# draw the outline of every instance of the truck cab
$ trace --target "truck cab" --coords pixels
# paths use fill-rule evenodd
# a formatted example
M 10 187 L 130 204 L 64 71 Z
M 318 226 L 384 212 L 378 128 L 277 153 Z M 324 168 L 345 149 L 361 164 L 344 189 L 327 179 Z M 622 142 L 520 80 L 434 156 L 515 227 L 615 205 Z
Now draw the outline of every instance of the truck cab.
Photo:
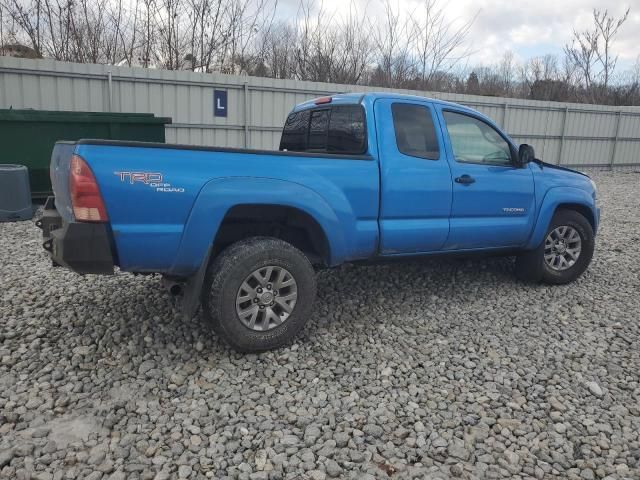
M 378 254 L 384 256 L 509 249 L 531 249 L 540 239 L 535 227 L 537 223 L 545 195 L 553 188 L 561 187 L 575 198 L 565 204 L 579 210 L 589 221 L 594 231 L 597 227 L 599 212 L 595 205 L 595 187 L 587 175 L 557 166 L 545 164 L 530 155 L 525 164 L 521 160 L 518 146 L 489 118 L 474 110 L 455 103 L 406 95 L 381 93 L 364 95 L 350 94 L 316 100 L 297 106 L 287 120 L 279 149 L 293 151 L 331 151 L 330 145 L 325 149 L 314 139 L 327 137 L 327 131 L 320 134 L 323 117 L 329 112 L 359 106 L 368 123 L 360 130 L 369 132 L 368 153 L 377 158 L 380 171 L 379 239 Z M 309 118 L 308 144 L 301 143 L 302 134 L 298 132 L 297 143 L 290 133 L 296 117 Z

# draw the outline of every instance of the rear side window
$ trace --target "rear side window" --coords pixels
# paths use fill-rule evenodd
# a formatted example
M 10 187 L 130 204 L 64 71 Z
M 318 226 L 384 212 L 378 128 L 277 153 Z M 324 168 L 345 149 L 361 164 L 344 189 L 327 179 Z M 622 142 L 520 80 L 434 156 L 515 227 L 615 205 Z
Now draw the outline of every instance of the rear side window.
M 356 105 L 350 105 L 348 106 L 339 106 L 332 109 L 329 127 L 327 150 L 330 153 L 357 154 L 363 154 L 366 150 L 366 146 L 365 121 L 363 107 Z
M 440 157 L 437 137 L 431 113 L 427 107 L 413 104 L 408 104 L 396 103 L 392 105 L 392 113 L 397 146 L 399 151 L 406 155 L 432 160 L 436 160 Z
M 318 152 L 326 152 L 328 132 L 329 130 L 329 120 L 330 112 L 327 108 L 323 110 L 316 110 L 311 112 L 311 118 L 309 130 L 309 141 L 307 150 Z
M 307 147 L 309 120 L 310 115 L 308 110 L 304 111 L 296 112 L 290 114 L 286 121 L 281 139 L 280 150 L 301 151 L 305 151 Z
M 358 155 L 366 152 L 366 133 L 364 109 L 359 105 L 338 105 L 328 108 L 307 110 L 290 114 L 285 124 L 280 145 L 280 150 L 304 152 L 329 153 L 348 155 Z

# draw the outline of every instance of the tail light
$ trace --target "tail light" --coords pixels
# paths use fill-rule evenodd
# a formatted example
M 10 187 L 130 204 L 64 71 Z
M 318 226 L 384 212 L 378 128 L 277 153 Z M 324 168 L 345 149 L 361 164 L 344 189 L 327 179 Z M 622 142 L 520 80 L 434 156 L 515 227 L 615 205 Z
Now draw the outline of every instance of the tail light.
M 103 201 L 94 175 L 87 163 L 79 155 L 73 155 L 71 161 L 69 188 L 70 188 L 71 199 L 74 215 L 77 221 L 92 222 L 107 222 L 108 218 L 105 206 Z

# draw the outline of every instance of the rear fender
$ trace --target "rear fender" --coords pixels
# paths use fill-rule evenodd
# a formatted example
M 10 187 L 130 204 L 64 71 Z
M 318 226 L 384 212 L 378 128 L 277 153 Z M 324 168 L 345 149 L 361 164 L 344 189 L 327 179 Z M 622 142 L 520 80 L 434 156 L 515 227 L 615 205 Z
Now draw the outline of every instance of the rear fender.
M 316 220 L 326 235 L 330 248 L 329 264 L 334 265 L 342 262 L 348 253 L 340 222 L 333 208 L 316 192 L 298 183 L 275 179 L 248 177 L 230 177 L 212 180 L 205 184 L 198 195 L 186 223 L 176 258 L 170 273 L 177 276 L 189 276 L 197 272 L 208 259 L 209 251 L 220 225 L 228 211 L 235 206 L 246 204 L 278 205 L 300 209 Z
M 590 210 L 597 223 L 598 218 L 594 200 L 588 192 L 579 188 L 567 187 L 553 187 L 547 191 L 543 199 L 537 218 L 533 232 L 525 248 L 527 250 L 535 249 L 543 240 L 553 216 L 558 207 L 564 204 L 575 204 L 583 206 Z

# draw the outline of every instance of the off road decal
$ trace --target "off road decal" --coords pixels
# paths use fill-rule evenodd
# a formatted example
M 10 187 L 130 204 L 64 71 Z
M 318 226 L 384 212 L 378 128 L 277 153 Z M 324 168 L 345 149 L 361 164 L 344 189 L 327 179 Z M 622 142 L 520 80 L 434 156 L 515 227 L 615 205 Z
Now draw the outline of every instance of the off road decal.
M 113 173 L 119 177 L 121 182 L 132 185 L 136 184 L 140 184 L 148 186 L 157 192 L 178 193 L 184 193 L 185 189 L 181 187 L 175 187 L 164 181 L 164 175 L 159 172 L 137 172 L 117 171 Z

